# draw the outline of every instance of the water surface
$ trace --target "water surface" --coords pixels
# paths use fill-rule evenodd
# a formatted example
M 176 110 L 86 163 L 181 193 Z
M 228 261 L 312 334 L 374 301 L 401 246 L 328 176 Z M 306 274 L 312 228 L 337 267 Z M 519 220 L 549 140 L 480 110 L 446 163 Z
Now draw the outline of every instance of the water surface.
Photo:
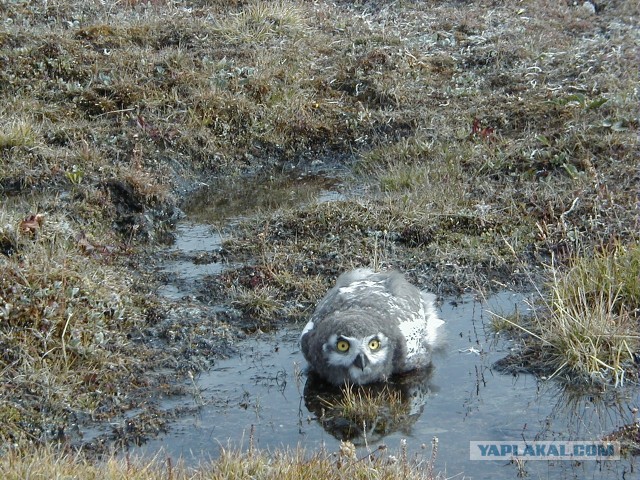
M 598 395 L 568 391 L 554 381 L 542 382 L 529 375 L 510 376 L 496 372 L 491 367 L 494 362 L 507 354 L 512 344 L 493 335 L 488 328 L 489 310 L 507 313 L 514 308 L 526 308 L 521 296 L 504 292 L 482 302 L 470 296 L 441 304 L 441 316 L 446 322 L 448 344 L 435 359 L 435 366 L 426 380 L 427 394 L 414 417 L 386 435 L 350 438 L 364 454 L 384 443 L 390 450 L 399 449 L 401 439 L 406 439 L 410 451 L 419 454 L 429 453 L 433 436 L 438 438 L 439 448 L 436 466 L 448 475 L 464 474 L 466 478 L 514 478 L 518 471 L 516 466 L 504 461 L 469 461 L 469 442 L 473 440 L 594 440 L 630 421 L 630 406 L 638 404 L 637 392 L 630 390 Z M 271 333 L 256 334 L 241 343 L 239 357 L 219 362 L 213 369 L 197 378 L 198 393 L 189 402 L 202 405 L 197 414 L 178 419 L 168 434 L 148 442 L 139 451 L 149 454 L 162 450 L 168 455 L 195 462 L 216 457 L 224 446 L 248 447 L 250 434 L 255 447 L 267 449 L 302 446 L 310 451 L 320 448 L 336 451 L 340 442 L 305 394 L 308 378 L 302 373 L 305 363 L 297 344 L 299 327 Z M 619 478 L 636 466 L 631 459 L 614 462 L 529 461 L 524 467 L 533 478 Z

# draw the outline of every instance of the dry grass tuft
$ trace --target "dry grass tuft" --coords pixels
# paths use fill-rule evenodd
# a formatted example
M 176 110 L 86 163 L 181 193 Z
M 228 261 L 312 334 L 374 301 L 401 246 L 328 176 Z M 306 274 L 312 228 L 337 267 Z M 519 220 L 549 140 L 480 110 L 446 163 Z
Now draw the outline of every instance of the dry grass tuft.
M 35 145 L 37 140 L 37 134 L 32 123 L 23 121 L 16 121 L 12 123 L 14 124 L 6 125 L 4 131 L 0 133 L 0 150 L 9 149 L 17 147 L 31 147 Z
M 402 415 L 406 415 L 408 410 L 407 403 L 403 401 L 400 391 L 392 389 L 385 385 L 382 389 L 362 388 L 351 385 L 347 385 L 341 388 L 342 394 L 328 399 L 320 398 L 321 404 L 326 408 L 325 415 L 331 417 L 345 418 L 356 425 L 375 425 L 382 416 L 392 423 L 397 423 Z
M 637 380 L 637 356 L 640 349 L 640 330 L 638 326 L 640 311 L 640 249 L 637 244 L 626 246 L 618 244 L 611 248 L 597 253 L 590 257 L 578 257 L 569 268 L 550 265 L 549 270 L 552 280 L 548 286 L 548 291 L 541 299 L 541 306 L 531 318 L 521 318 L 507 319 L 499 316 L 494 324 L 495 328 L 517 327 L 526 333 L 529 338 L 525 342 L 530 356 L 536 357 L 530 368 L 543 372 L 551 378 L 559 377 L 573 383 L 587 382 L 612 384 L 616 387 L 624 385 L 626 380 L 633 382 Z
M 297 36 L 304 35 L 305 31 L 309 29 L 305 12 L 296 2 L 286 1 L 251 1 L 246 4 L 236 13 L 221 17 L 217 24 L 219 30 L 231 43 L 254 43 L 259 44 L 268 39 L 280 36 L 291 37 L 294 42 Z
M 13 451 L 0 458 L 0 475 L 7 480 L 17 480 L 27 478 L 77 478 L 114 480 L 124 478 L 131 480 L 152 480 L 169 478 L 176 480 L 198 479 L 207 480 L 234 478 L 238 479 L 291 480 L 303 478 L 311 480 L 328 478 L 343 479 L 358 478 L 376 480 L 403 478 L 408 480 L 417 479 L 431 480 L 445 478 L 433 472 L 436 448 L 429 458 L 409 459 L 405 450 L 394 454 L 385 450 L 376 451 L 359 459 L 354 446 L 347 441 L 337 453 L 322 451 L 308 453 L 301 449 L 268 453 L 250 449 L 247 453 L 231 449 L 223 449 L 220 458 L 210 463 L 203 463 L 197 467 L 188 467 L 180 462 L 173 462 L 171 458 L 150 460 L 113 457 L 99 463 L 88 462 L 79 455 L 60 454 L 52 449 L 40 449 L 23 456 Z

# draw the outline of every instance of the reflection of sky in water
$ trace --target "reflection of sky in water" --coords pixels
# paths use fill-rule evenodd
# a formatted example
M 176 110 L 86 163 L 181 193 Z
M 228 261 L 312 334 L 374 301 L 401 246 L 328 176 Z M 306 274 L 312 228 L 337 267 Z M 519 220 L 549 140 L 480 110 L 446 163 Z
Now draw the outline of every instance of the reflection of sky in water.
M 430 390 L 421 414 L 414 423 L 379 439 L 370 439 L 370 447 L 375 449 L 382 442 L 392 450 L 399 448 L 401 438 L 406 438 L 409 450 L 418 453 L 422 444 L 429 446 L 433 435 L 439 438 L 438 468 L 449 476 L 463 472 L 474 478 L 515 478 L 517 468 L 502 461 L 469 461 L 469 440 L 594 440 L 629 421 L 631 414 L 626 406 L 613 398 L 602 398 L 561 392 L 554 381 L 541 385 L 530 375 L 511 376 L 497 373 L 489 367 L 508 353 L 508 342 L 495 341 L 487 329 L 489 318 L 488 310 L 507 314 L 517 302 L 523 308 L 520 297 L 504 292 L 482 305 L 467 297 L 456 305 L 444 304 L 441 313 L 446 322 L 448 341 L 443 353 L 435 358 L 435 369 L 429 382 Z M 249 432 L 253 429 L 254 443 L 259 449 L 301 445 L 310 450 L 323 446 L 332 451 L 337 449 L 339 442 L 322 428 L 315 414 L 307 409 L 303 394 L 306 375 L 296 380 L 296 375 L 305 365 L 297 346 L 298 329 L 254 336 L 243 343 L 241 357 L 219 362 L 215 368 L 199 377 L 197 382 L 206 404 L 197 415 L 178 419 L 169 434 L 149 442 L 138 451 L 150 453 L 163 449 L 171 456 L 184 456 L 186 460 L 215 457 L 221 446 L 248 444 Z M 603 465 L 591 460 L 575 466 L 572 462 L 529 461 L 525 467 L 533 478 L 621 478 L 623 469 L 631 469 L 630 459 Z M 638 397 L 629 400 L 637 406 Z
M 285 177 L 244 178 L 205 187 L 191 197 L 184 207 L 188 214 L 190 220 L 179 223 L 176 227 L 176 241 L 164 254 L 164 260 L 159 270 L 167 275 L 167 281 L 157 290 L 158 294 L 173 300 L 178 300 L 197 291 L 193 283 L 207 275 L 220 274 L 227 265 L 219 258 L 207 258 L 221 251 L 223 236 L 215 225 L 223 225 L 233 223 L 242 217 L 267 209 L 285 208 L 312 202 L 323 203 L 345 200 L 346 195 L 336 190 L 337 180 L 319 176 Z
M 176 226 L 176 240 L 174 244 L 165 254 L 165 259 L 160 270 L 169 276 L 170 280 L 158 289 L 158 294 L 171 299 L 177 300 L 186 295 L 192 294 L 196 289 L 192 284 L 205 276 L 221 273 L 226 266 L 218 258 L 216 262 L 213 258 L 203 258 L 201 263 L 197 260 L 199 255 L 214 255 L 220 251 L 222 242 L 222 236 L 207 225 L 185 222 Z

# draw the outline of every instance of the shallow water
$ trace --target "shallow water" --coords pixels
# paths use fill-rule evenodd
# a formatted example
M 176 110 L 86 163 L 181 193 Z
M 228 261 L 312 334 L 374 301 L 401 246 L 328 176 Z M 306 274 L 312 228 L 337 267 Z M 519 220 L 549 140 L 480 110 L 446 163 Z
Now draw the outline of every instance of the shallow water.
M 193 294 L 196 290 L 194 283 L 207 275 L 219 274 L 226 268 L 226 264 L 214 255 L 222 250 L 222 235 L 212 230 L 210 226 L 189 222 L 183 222 L 176 227 L 176 239 L 171 248 L 167 250 L 162 270 L 167 279 L 166 283 L 159 288 L 157 294 L 173 300 L 178 300 L 185 296 Z
M 206 186 L 192 196 L 183 207 L 191 221 L 203 224 L 227 223 L 236 218 L 249 216 L 264 211 L 272 211 L 279 208 L 296 206 L 311 202 L 328 202 L 344 199 L 345 195 L 337 190 L 338 179 L 311 174 L 307 175 L 291 175 L 286 175 L 240 178 L 230 181 L 216 183 Z
M 248 447 L 250 440 L 254 447 L 267 449 L 301 446 L 310 451 L 323 447 L 331 451 L 337 451 L 341 439 L 351 439 L 364 454 L 384 443 L 392 453 L 398 450 L 402 440 L 406 438 L 408 450 L 417 456 L 429 457 L 433 437 L 439 441 L 436 470 L 458 478 L 515 478 L 519 467 L 506 461 L 469 461 L 470 441 L 531 441 L 535 440 L 592 441 L 632 421 L 631 409 L 640 403 L 637 388 L 597 394 L 568 390 L 555 381 L 540 381 L 530 375 L 507 376 L 492 369 L 493 363 L 507 355 L 512 344 L 489 331 L 490 311 L 505 315 L 517 308 L 522 311 L 528 308 L 523 296 L 504 291 L 484 301 L 471 296 L 444 300 L 439 311 L 446 324 L 447 344 L 435 358 L 432 370 L 407 379 L 392 388 L 415 394 L 405 407 L 405 414 L 399 422 L 381 415 L 378 423 L 363 430 L 339 418 L 326 418 L 316 397 L 333 398 L 334 393 L 324 389 L 304 374 L 305 362 L 296 342 L 302 325 L 274 332 L 253 334 L 239 344 L 240 356 L 217 362 L 214 368 L 195 379 L 192 397 L 169 400 L 160 408 L 195 407 L 197 413 L 178 417 L 168 433 L 132 449 L 132 453 L 154 455 L 158 452 L 193 463 L 216 457 L 224 446 Z M 175 300 L 193 291 L 193 284 L 203 276 L 220 272 L 226 265 L 212 257 L 210 262 L 193 262 L 195 258 L 216 254 L 223 238 L 212 234 L 211 229 L 196 223 L 184 223 L 178 230 L 178 239 L 165 266 L 169 281 L 161 293 Z M 529 461 L 523 467 L 531 478 L 630 478 L 637 465 L 633 458 L 610 462 Z M 317 187 L 314 194 L 323 201 L 338 198 L 340 194 Z
M 488 310 L 506 312 L 518 305 L 524 309 L 521 296 L 504 292 L 482 303 L 469 296 L 441 306 L 441 316 L 446 322 L 448 344 L 435 359 L 435 367 L 426 381 L 428 392 L 416 415 L 382 437 L 373 433 L 365 440 L 362 436 L 352 439 L 364 453 L 384 443 L 392 452 L 399 448 L 401 439 L 407 439 L 408 451 L 429 456 L 431 439 L 436 436 L 440 443 L 435 467 L 449 476 L 463 473 L 466 478 L 513 478 L 517 473 L 517 467 L 504 461 L 469 461 L 469 442 L 473 440 L 594 440 L 630 421 L 629 406 L 638 404 L 637 392 L 630 390 L 611 397 L 578 394 L 564 390 L 553 381 L 539 382 L 531 375 L 504 375 L 491 370 L 491 364 L 508 353 L 510 343 L 496 338 L 487 330 Z M 301 375 L 304 360 L 297 346 L 298 328 L 266 334 L 256 334 L 242 343 L 240 357 L 218 362 L 215 368 L 196 379 L 199 392 L 189 403 L 202 405 L 197 414 L 178 419 L 168 434 L 150 441 L 133 452 L 153 454 L 161 450 L 167 455 L 195 462 L 216 457 L 223 446 L 248 446 L 250 434 L 255 447 L 267 449 L 302 446 L 309 450 L 325 447 L 330 451 L 338 450 L 340 440 L 333 435 L 343 431 L 323 422 L 309 395 L 306 375 Z M 619 478 L 637 468 L 633 460 L 623 460 L 614 462 L 529 461 L 524 468 L 534 478 Z

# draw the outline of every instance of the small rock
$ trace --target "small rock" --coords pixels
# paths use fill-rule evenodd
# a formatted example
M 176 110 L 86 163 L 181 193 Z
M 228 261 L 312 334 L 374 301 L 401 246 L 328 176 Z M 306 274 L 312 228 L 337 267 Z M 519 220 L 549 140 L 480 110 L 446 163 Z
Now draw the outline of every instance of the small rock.
M 596 6 L 592 3 L 589 1 L 584 1 L 581 6 L 582 9 L 588 13 L 593 14 L 597 13 L 596 12 Z

